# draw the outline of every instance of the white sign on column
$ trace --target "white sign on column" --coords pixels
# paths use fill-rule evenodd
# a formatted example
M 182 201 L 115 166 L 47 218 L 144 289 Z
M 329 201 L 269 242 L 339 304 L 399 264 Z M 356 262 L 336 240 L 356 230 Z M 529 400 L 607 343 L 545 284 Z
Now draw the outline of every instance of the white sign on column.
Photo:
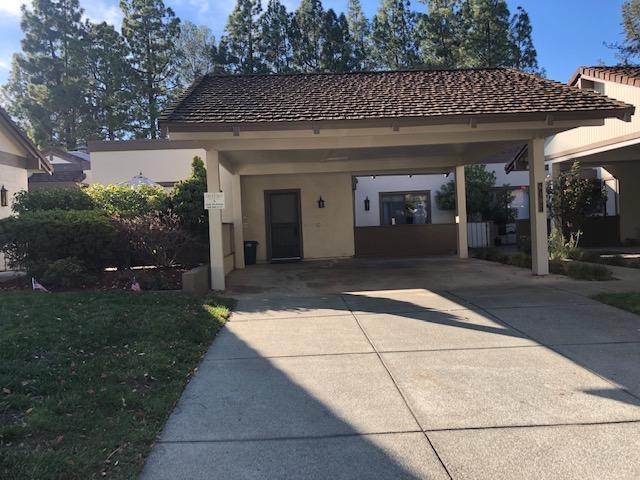
M 207 210 L 220 210 L 225 208 L 225 197 L 223 192 L 204 192 L 204 208 Z

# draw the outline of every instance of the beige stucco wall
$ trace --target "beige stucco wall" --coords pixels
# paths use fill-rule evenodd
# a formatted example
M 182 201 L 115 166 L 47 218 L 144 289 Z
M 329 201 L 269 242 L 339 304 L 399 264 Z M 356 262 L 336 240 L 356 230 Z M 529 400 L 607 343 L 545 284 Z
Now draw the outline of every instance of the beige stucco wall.
M 9 153 L 15 155 L 21 156 L 25 156 L 25 152 L 23 148 L 18 145 L 14 140 L 9 137 L 5 131 L 0 127 L 0 151 Z
M 632 239 L 640 239 L 640 188 L 638 188 L 638 182 L 640 178 L 640 162 L 621 162 L 615 165 L 615 174 L 619 181 L 620 196 L 619 197 L 620 219 L 621 240 Z
M 302 221 L 303 253 L 304 259 L 314 259 L 354 256 L 354 235 L 351 173 L 337 173 L 335 174 L 306 174 L 250 176 L 243 176 L 241 181 L 242 191 L 242 209 L 245 240 L 255 240 L 259 242 L 257 253 L 257 261 L 265 261 L 267 255 L 264 194 L 266 190 L 301 189 L 301 213 Z M 320 196 L 326 201 L 325 209 L 318 208 L 317 202 Z
M 189 177 L 191 173 L 191 163 L 195 155 L 203 159 L 207 157 L 204 149 L 167 149 L 165 150 L 140 150 L 118 151 L 99 151 L 91 153 L 91 170 L 87 172 L 87 183 L 114 184 L 125 182 L 141 172 L 148 178 L 156 182 L 175 182 Z
M 0 188 L 3 184 L 8 191 L 9 203 L 8 207 L 0 207 L 0 218 L 5 218 L 10 215 L 13 196 L 16 192 L 27 189 L 28 185 L 28 173 L 26 169 L 0 164 Z

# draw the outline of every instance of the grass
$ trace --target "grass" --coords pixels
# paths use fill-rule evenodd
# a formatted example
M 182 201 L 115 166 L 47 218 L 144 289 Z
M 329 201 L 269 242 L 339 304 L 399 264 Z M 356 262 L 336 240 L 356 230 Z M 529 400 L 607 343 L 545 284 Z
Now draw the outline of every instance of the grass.
M 633 293 L 600 294 L 593 296 L 593 298 L 599 301 L 628 311 L 640 315 L 640 292 Z
M 101 478 L 124 479 L 136 478 L 152 445 L 194 369 L 230 312 L 224 301 L 209 299 L 205 301 L 171 293 L 142 293 L 116 292 L 35 294 L 31 292 L 0 292 L 0 479 L 84 479 Z

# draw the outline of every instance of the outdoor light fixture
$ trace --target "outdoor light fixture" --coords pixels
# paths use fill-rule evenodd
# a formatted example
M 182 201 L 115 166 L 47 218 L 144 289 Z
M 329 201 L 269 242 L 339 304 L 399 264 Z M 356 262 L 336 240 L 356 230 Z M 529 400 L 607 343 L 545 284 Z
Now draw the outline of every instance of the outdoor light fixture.
M 0 188 L 0 206 L 4 207 L 8 206 L 8 196 L 7 194 L 8 192 L 4 185 Z
M 367 196 L 364 201 L 364 207 L 365 211 L 369 211 L 370 209 L 370 201 L 368 197 L 369 196 Z
M 376 179 L 376 175 L 372 175 L 371 177 L 372 179 Z
M 325 208 L 325 202 L 322 197 L 321 195 L 318 201 L 318 208 Z

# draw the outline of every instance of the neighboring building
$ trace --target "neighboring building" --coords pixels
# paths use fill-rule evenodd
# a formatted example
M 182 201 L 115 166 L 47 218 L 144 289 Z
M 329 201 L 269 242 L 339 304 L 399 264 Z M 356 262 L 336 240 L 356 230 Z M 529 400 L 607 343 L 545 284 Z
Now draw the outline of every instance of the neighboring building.
M 47 158 L 53 169 L 53 174 L 43 173 L 37 173 L 32 175 L 29 179 L 29 190 L 60 188 L 77 188 L 85 184 L 86 173 L 91 167 L 90 158 L 87 152 L 82 150 L 72 151 L 65 151 L 61 149 L 50 149 L 42 152 L 44 157 Z
M 38 150 L 27 136 L 11 119 L 7 112 L 0 108 L 0 219 L 8 217 L 11 213 L 13 194 L 28 188 L 28 176 L 35 172 L 44 172 L 48 175 L 52 170 L 48 161 Z M 0 251 L 0 270 L 5 270 L 7 266 L 4 257 Z
M 137 175 L 141 175 L 162 186 L 169 191 L 178 181 L 188 178 L 191 174 L 191 166 L 193 158 L 197 156 L 204 160 L 206 155 L 206 150 L 202 148 L 201 144 L 192 142 L 174 142 L 162 140 L 138 140 L 110 142 L 106 141 L 89 142 L 89 147 L 91 162 L 91 169 L 87 174 L 87 184 L 121 184 L 127 182 Z
M 210 74 L 201 78 L 162 115 L 160 125 L 171 141 L 192 141 L 205 150 L 209 192 L 225 192 L 225 208 L 209 210 L 211 272 L 213 289 L 224 289 L 226 267 L 224 218 L 231 218 L 236 268 L 244 268 L 243 239 L 259 241 L 258 260 L 270 262 L 354 256 L 360 246 L 388 240 L 378 231 L 366 236 L 354 223 L 353 177 L 377 175 L 415 175 L 447 170 L 456 170 L 457 223 L 413 225 L 385 229 L 397 238 L 413 235 L 420 252 L 457 252 L 462 259 L 468 256 L 464 166 L 526 143 L 528 148 L 531 237 L 534 275 L 548 274 L 547 226 L 545 193 L 544 138 L 576 127 L 602 125 L 608 117 L 629 120 L 636 109 L 630 105 L 511 69 L 493 69 L 412 71 L 335 74 L 261 75 L 235 76 Z M 223 185 L 222 177 L 230 174 L 230 186 Z M 143 174 L 156 181 L 151 171 Z
M 545 148 L 546 160 L 552 165 L 552 174 L 557 175 L 561 168 L 566 168 L 573 160 L 578 160 L 584 168 L 596 168 L 595 177 L 605 184 L 608 194 L 605 218 L 599 220 L 600 224 L 591 228 L 594 234 L 615 231 L 620 233 L 613 238 L 609 237 L 604 240 L 613 241 L 640 240 L 640 117 L 636 115 L 631 118 L 608 118 L 602 126 L 585 127 L 557 134 L 547 140 Z M 636 106 L 640 106 L 640 67 L 580 67 L 569 82 L 570 86 L 578 88 L 595 98 L 612 98 Z

